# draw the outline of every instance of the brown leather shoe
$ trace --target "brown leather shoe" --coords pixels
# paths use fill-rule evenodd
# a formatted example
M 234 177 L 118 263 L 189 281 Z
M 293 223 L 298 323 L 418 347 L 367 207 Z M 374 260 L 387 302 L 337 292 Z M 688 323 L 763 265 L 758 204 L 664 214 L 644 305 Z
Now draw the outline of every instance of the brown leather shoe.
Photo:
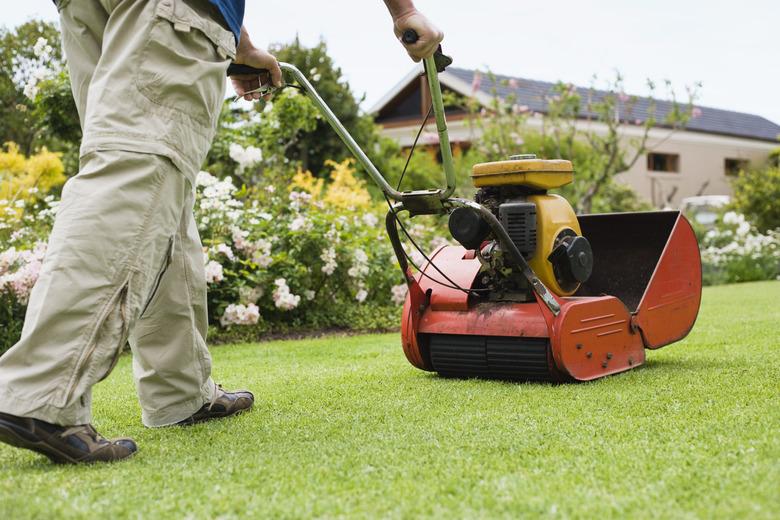
M 252 393 L 248 391 L 242 390 L 234 392 L 227 392 L 223 390 L 221 385 L 217 385 L 214 397 L 210 403 L 204 404 L 202 408 L 186 419 L 176 424 L 181 425 L 190 425 L 214 419 L 222 418 L 234 415 L 245 411 L 251 408 L 254 402 L 254 397 Z
M 137 445 L 132 439 L 126 438 L 107 440 L 96 431 L 92 425 L 62 426 L 52 424 L 36 419 L 19 417 L 0 412 L 0 441 L 16 447 L 32 450 L 48 457 L 52 462 L 76 464 L 80 463 L 111 462 L 121 460 L 131 456 L 138 451 Z

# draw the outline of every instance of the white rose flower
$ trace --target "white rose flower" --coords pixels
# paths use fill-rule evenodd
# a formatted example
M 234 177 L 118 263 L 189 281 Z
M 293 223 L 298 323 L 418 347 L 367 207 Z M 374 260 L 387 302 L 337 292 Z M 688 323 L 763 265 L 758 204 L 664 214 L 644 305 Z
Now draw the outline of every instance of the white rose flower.
M 229 155 L 239 166 L 239 172 L 243 172 L 247 168 L 261 162 L 263 158 L 261 149 L 251 146 L 245 148 L 236 143 L 231 143 L 229 147 Z
M 283 277 L 275 280 L 276 288 L 273 293 L 273 300 L 276 307 L 283 310 L 291 310 L 298 306 L 301 297 L 293 294 L 290 291 L 286 281 Z
M 221 282 L 224 278 L 223 269 L 222 265 L 217 262 L 212 260 L 207 263 L 205 267 L 206 279 L 207 283 L 217 283 Z
M 251 303 L 246 306 L 242 304 L 229 304 L 220 320 L 220 321 L 223 326 L 232 325 L 253 325 L 257 323 L 260 317 L 259 308 L 255 305 Z
M 403 304 L 406 298 L 408 291 L 408 287 L 405 283 L 391 287 L 391 300 L 394 304 L 399 305 Z

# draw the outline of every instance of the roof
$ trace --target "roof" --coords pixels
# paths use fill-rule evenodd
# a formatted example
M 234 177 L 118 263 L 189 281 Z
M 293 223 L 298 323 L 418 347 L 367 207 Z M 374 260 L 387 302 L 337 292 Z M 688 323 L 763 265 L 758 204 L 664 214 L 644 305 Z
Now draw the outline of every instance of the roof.
M 514 103 L 520 106 L 526 106 L 530 112 L 547 113 L 547 98 L 554 95 L 555 83 L 501 75 L 495 75 L 496 80 L 495 85 L 484 73 L 475 85 L 474 77 L 477 71 L 450 67 L 439 76 L 442 84 L 465 95 L 474 95 L 485 104 L 491 100 L 493 88 L 500 98 L 505 100 L 514 95 Z M 685 126 L 686 130 L 775 142 L 780 138 L 780 126 L 761 116 L 733 111 L 695 105 L 694 115 Z M 633 97 L 629 100 L 618 102 L 625 106 L 625 113 L 619 114 L 624 122 L 642 122 L 646 120 L 651 102 L 647 97 Z M 587 105 L 589 96 L 596 102 L 609 92 L 580 87 L 573 87 L 581 98 L 580 117 L 596 117 L 593 113 L 589 113 Z M 404 88 L 420 71 L 414 70 L 375 107 L 376 112 Z M 673 108 L 673 103 L 665 100 L 655 100 L 655 118 L 660 123 Z

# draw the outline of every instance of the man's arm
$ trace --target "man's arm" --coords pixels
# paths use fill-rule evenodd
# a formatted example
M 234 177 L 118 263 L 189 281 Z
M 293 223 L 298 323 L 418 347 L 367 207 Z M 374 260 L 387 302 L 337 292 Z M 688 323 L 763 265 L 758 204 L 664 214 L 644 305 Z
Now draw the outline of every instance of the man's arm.
M 404 46 L 412 59 L 416 62 L 432 55 L 436 50 L 443 39 L 443 33 L 415 8 L 412 0 L 383 0 L 393 19 L 395 35 Z M 411 29 L 418 33 L 419 39 L 415 44 L 406 44 L 401 39 L 404 32 Z
M 270 79 L 274 86 L 281 86 L 282 82 L 282 73 L 278 63 L 275 57 L 263 49 L 256 48 L 252 43 L 246 28 L 242 26 L 241 33 L 234 63 L 239 64 L 248 65 L 255 68 L 268 70 L 270 74 Z M 261 78 L 256 75 L 235 75 L 230 77 L 237 95 L 242 96 L 248 101 L 255 100 L 260 98 L 260 94 L 256 92 L 249 94 L 244 93 L 259 88 Z
M 411 29 L 415 31 L 419 38 L 417 42 L 413 44 L 402 43 L 410 56 L 416 62 L 431 55 L 435 52 L 443 38 L 443 33 L 415 8 L 412 0 L 384 0 L 387 7 L 393 19 L 395 35 L 400 39 L 405 31 Z M 241 33 L 234 63 L 248 65 L 256 68 L 269 70 L 272 84 L 281 87 L 282 75 L 277 59 L 265 50 L 255 47 L 252 43 L 246 28 L 242 26 Z M 245 94 L 260 87 L 260 78 L 256 75 L 235 75 L 230 77 L 237 95 L 249 101 L 261 98 L 259 93 Z

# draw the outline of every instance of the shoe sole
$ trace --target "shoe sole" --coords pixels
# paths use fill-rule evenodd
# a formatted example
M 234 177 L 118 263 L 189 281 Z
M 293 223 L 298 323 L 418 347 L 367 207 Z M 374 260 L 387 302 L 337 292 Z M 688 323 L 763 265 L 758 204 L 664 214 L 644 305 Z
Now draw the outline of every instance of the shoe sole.
M 30 450 L 45 456 L 52 462 L 56 464 L 91 464 L 100 461 L 83 461 L 75 459 L 51 446 L 42 441 L 34 441 L 26 438 L 18 432 L 22 431 L 27 432 L 14 424 L 0 418 L 0 442 L 19 448 Z M 115 462 L 129 458 L 135 455 L 136 451 L 124 458 L 108 462 Z

